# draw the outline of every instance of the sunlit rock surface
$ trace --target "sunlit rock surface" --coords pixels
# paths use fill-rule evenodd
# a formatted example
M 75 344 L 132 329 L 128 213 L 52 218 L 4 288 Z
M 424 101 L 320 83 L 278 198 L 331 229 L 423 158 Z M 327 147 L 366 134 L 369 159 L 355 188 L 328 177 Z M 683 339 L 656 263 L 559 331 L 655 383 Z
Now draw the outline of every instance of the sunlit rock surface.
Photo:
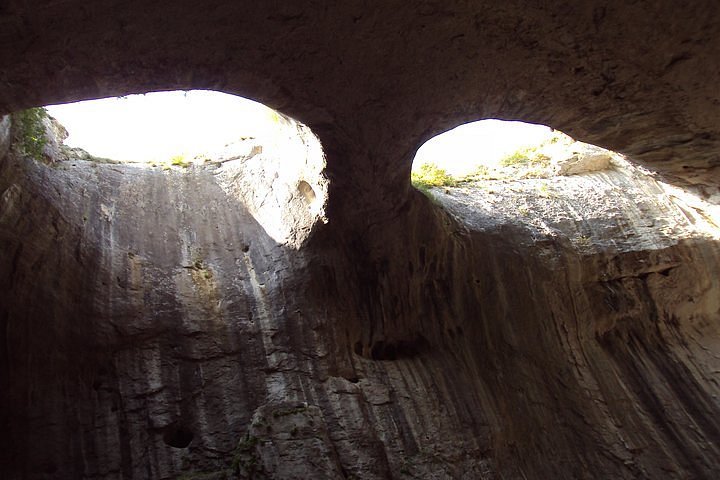
M 300 249 L 273 240 L 240 197 L 223 187 L 223 162 L 167 169 L 76 160 L 43 163 L 19 156 L 13 148 L 0 162 L 0 420 L 0 462 L 4 478 L 355 478 L 713 478 L 719 470 L 718 360 L 719 262 L 713 207 L 691 197 L 675 200 L 672 188 L 626 166 L 583 175 L 432 191 L 436 203 L 415 191 L 396 217 L 358 229 L 319 222 Z
M 326 223 L 325 208 L 327 199 L 328 181 L 324 176 L 325 160 L 320 143 L 307 127 L 287 118 L 277 115 L 277 131 L 264 137 L 245 139 L 226 146 L 219 153 L 216 159 L 210 159 L 220 165 L 215 174 L 222 189 L 229 195 L 241 200 L 270 237 L 280 244 L 298 248 L 307 240 L 317 222 Z
M 598 152 L 590 150 L 583 155 L 573 155 L 570 160 L 560 159 L 557 174 L 541 178 L 523 178 L 462 182 L 455 188 L 433 188 L 430 196 L 444 206 L 462 224 L 475 231 L 491 232 L 506 228 L 522 228 L 531 242 L 570 242 L 573 247 L 586 254 L 658 249 L 674 245 L 685 239 L 717 239 L 720 235 L 720 207 L 712 202 L 707 201 L 691 191 L 687 191 L 661 181 L 654 175 L 609 152 Z M 571 161 L 572 170 L 564 168 Z

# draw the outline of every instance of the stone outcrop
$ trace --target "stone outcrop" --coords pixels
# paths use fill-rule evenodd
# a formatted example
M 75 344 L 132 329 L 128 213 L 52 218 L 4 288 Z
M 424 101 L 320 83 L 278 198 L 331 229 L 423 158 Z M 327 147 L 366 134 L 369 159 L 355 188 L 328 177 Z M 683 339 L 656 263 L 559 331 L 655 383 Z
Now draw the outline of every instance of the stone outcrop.
M 324 172 L 315 163 L 280 185 L 285 199 L 305 208 L 297 229 L 273 230 L 262 212 L 245 187 L 233 188 L 222 176 L 223 164 L 163 170 L 69 158 L 49 165 L 24 158 L 8 145 L 8 119 L 0 124 L 0 176 L 0 474 L 9 479 L 252 478 L 716 478 L 720 472 L 718 392 L 718 239 L 696 228 L 716 221 L 702 203 L 677 202 L 650 181 L 630 190 L 621 174 L 567 177 L 583 195 L 558 201 L 545 231 L 529 202 L 527 223 L 475 208 L 462 191 L 436 192 L 438 206 L 408 184 L 412 154 L 425 139 L 463 122 L 491 117 L 543 123 L 620 152 L 706 199 L 718 192 L 718 92 L 720 44 L 718 3 L 711 1 L 555 4 L 440 1 L 363 3 L 180 1 L 93 1 L 4 2 L 0 12 L 0 114 L 49 103 L 167 89 L 212 88 L 257 99 L 304 123 L 318 136 L 325 154 Z M 602 199 L 614 202 L 613 219 L 585 221 L 572 213 Z M 268 156 L 259 170 L 269 172 L 282 163 Z
M 613 154 L 604 149 L 583 144 L 579 151 L 574 151 L 568 156 L 558 159 L 555 163 L 555 173 L 558 175 L 573 175 L 596 171 L 600 171 L 605 170 L 611 167 L 613 163 Z
M 316 223 L 326 223 L 325 210 L 327 198 L 328 182 L 324 175 L 325 160 L 320 143 L 308 128 L 290 119 L 279 117 L 279 121 L 275 133 L 259 139 L 253 138 L 238 142 L 223 149 L 217 161 L 220 165 L 217 171 L 218 183 L 228 194 L 242 200 L 249 212 L 272 238 L 280 244 L 299 248 L 309 237 Z

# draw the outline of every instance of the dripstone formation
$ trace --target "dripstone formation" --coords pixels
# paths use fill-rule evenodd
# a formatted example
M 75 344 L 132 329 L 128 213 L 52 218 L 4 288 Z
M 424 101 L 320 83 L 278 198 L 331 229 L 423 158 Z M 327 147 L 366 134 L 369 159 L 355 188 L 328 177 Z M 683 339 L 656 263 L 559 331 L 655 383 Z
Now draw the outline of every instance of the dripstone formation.
M 720 172 L 720 5 L 714 2 L 555 3 L 460 1 L 311 2 L 45 1 L 9 1 L 0 6 L 0 382 L 0 477 L 9 479 L 436 478 L 482 479 L 603 478 L 716 478 L 720 473 L 720 261 L 714 213 Z M 303 144 L 292 152 L 258 148 L 201 166 L 165 170 L 80 158 L 52 145 L 38 160 L 23 154 L 12 112 L 39 105 L 150 91 L 193 88 L 214 89 L 258 100 L 278 110 Z M 503 200 L 526 202 L 528 215 L 511 219 L 487 197 L 468 190 L 435 191 L 433 201 L 410 186 L 409 171 L 414 151 L 428 138 L 462 123 L 486 117 L 548 124 L 582 140 L 618 151 L 657 175 L 649 179 L 623 167 L 578 175 L 555 197 L 541 200 L 519 186 Z M 698 201 L 679 200 L 681 190 Z M 63 133 L 47 123 L 49 136 Z

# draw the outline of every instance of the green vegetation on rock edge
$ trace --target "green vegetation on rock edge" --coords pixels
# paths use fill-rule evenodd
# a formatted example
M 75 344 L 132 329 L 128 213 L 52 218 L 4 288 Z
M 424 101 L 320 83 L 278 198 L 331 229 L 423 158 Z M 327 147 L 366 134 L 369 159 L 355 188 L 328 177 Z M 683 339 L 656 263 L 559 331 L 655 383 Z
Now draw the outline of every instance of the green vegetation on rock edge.
M 19 137 L 19 143 L 22 153 L 31 157 L 37 160 L 42 160 L 44 148 L 47 143 L 47 140 L 43 120 L 48 116 L 46 108 L 39 107 L 26 110 L 12 114 L 12 120 L 17 125 Z

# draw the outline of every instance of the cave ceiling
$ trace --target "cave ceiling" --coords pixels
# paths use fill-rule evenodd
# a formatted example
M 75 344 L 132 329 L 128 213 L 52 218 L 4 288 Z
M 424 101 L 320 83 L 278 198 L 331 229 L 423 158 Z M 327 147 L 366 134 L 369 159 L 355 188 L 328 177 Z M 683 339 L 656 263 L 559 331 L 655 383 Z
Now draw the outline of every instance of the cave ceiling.
M 712 188 L 720 183 L 718 171 L 720 48 L 720 6 L 714 1 L 699 1 L 681 5 L 671 1 L 609 2 L 438 1 L 404 2 L 273 2 L 109 1 L 42 0 L 35 2 L 8 1 L 0 7 L 0 113 L 34 106 L 133 93 L 175 89 L 214 89 L 247 97 L 264 103 L 309 125 L 320 137 L 328 157 L 328 175 L 355 196 L 382 189 L 392 192 L 406 192 L 411 159 L 418 146 L 433 136 L 465 122 L 493 118 L 548 124 L 587 142 L 614 149 L 676 181 Z M 373 197 L 394 200 L 392 193 Z

